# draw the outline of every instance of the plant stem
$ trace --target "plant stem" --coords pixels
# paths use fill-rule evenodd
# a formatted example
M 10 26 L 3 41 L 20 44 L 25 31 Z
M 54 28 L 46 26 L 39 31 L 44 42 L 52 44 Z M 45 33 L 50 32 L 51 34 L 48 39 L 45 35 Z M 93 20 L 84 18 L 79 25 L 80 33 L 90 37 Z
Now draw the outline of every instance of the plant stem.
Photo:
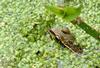
M 76 20 L 71 21 L 72 24 L 77 25 L 81 28 L 88 34 L 95 38 L 96 39 L 100 41 L 100 33 L 98 32 L 94 29 L 81 20 L 81 18 L 79 17 L 77 18 L 76 19 Z

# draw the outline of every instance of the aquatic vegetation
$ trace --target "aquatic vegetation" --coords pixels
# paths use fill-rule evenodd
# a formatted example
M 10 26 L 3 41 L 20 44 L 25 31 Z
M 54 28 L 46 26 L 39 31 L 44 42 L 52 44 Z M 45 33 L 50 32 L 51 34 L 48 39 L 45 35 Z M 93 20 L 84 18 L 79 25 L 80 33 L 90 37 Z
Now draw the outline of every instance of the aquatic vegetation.
M 92 28 L 83 21 L 82 21 L 80 17 L 77 16 L 79 16 L 81 12 L 82 6 L 77 7 L 77 8 L 69 6 L 61 7 L 57 6 L 59 7 L 55 6 L 52 6 L 46 5 L 46 9 L 47 9 L 52 12 L 56 15 L 67 21 L 73 23 L 71 24 L 77 25 L 81 28 L 87 33 L 96 39 L 100 41 L 100 33 L 96 31 L 96 30 Z
M 45 8 L 44 6 L 45 2 L 49 5 L 50 3 L 55 4 L 54 0 L 0 0 L 0 68 L 43 68 L 55 68 L 59 67 L 68 68 L 83 68 L 83 67 L 87 68 L 91 68 L 100 67 L 100 57 L 99 59 L 100 53 L 100 42 L 99 42 L 86 33 L 77 26 L 76 27 L 70 23 L 66 23 L 66 21 L 65 21 L 53 14 L 48 12 Z M 73 53 L 68 49 L 63 47 L 53 38 L 51 40 L 50 35 L 47 30 L 50 28 L 57 27 L 65 27 L 67 26 L 70 30 L 75 36 L 77 40 L 77 42 L 81 44 L 83 48 L 83 54 L 81 55 L 77 55 Z M 100 17 L 99 4 L 100 6 L 99 0 L 71 0 L 67 3 L 69 3 L 69 5 L 73 6 L 80 3 L 80 1 L 82 1 L 83 7 L 82 12 L 80 16 L 85 22 L 93 28 L 99 31 L 100 25 Z

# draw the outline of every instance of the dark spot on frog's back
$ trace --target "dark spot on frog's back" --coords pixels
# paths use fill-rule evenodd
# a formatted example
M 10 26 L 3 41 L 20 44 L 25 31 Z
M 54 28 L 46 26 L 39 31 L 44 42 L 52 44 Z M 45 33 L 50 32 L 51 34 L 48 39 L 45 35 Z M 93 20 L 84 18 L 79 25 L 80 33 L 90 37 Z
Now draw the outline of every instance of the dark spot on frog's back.
M 78 51 L 76 52 L 81 53 L 83 52 L 82 48 L 78 47 Z

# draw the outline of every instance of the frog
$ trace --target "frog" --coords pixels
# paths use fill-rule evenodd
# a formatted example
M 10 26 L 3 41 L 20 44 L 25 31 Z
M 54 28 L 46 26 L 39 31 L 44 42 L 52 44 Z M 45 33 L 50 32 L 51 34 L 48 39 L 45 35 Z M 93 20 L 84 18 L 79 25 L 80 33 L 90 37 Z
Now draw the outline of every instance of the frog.
M 82 53 L 83 51 L 83 50 L 79 45 L 75 43 L 76 41 L 76 39 L 74 35 L 72 34 L 68 28 L 52 28 L 49 30 L 56 38 L 57 39 L 62 43 L 62 44 L 73 52 L 76 53 Z

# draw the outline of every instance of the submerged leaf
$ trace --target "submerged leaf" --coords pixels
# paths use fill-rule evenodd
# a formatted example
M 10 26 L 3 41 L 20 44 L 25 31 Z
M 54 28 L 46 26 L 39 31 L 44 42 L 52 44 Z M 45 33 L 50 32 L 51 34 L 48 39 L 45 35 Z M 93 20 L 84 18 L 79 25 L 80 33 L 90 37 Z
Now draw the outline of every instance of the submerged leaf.
M 80 15 L 81 11 L 81 6 L 76 8 L 77 7 L 65 6 L 67 7 L 62 7 L 52 6 L 46 5 L 45 7 L 50 11 L 54 13 L 56 15 L 61 17 L 67 21 L 72 21 L 73 20 Z
M 66 19 L 67 21 L 71 21 L 78 17 L 80 15 L 81 11 L 81 7 L 76 8 L 74 7 L 65 7 L 64 10 L 64 14 L 63 19 Z
M 46 7 L 45 5 L 46 9 L 52 12 L 56 15 L 61 16 L 63 17 L 64 15 L 64 9 L 60 8 L 56 6 L 50 6 L 46 5 Z

